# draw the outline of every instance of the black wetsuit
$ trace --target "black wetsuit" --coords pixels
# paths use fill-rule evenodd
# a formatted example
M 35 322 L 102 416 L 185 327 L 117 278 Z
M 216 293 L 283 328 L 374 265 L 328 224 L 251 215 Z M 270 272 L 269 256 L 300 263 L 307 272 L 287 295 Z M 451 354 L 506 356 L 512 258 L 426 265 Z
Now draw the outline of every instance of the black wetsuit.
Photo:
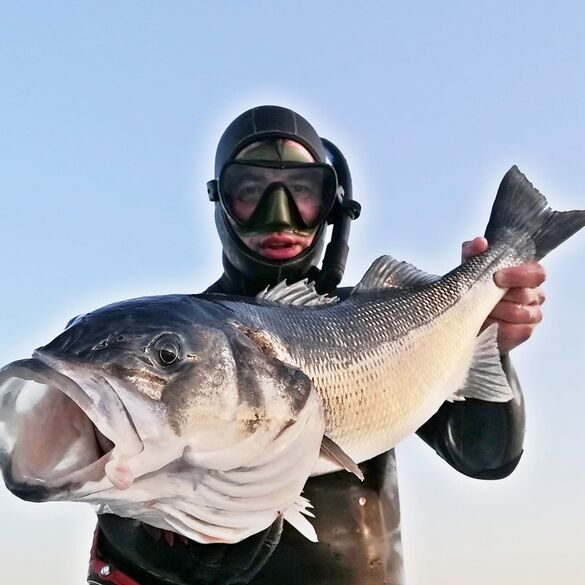
M 319 537 L 319 544 L 311 543 L 289 525 L 278 521 L 267 531 L 235 545 L 205 545 L 177 542 L 171 548 L 163 539 L 155 540 L 138 522 L 109 515 L 100 516 L 96 540 L 100 558 L 133 578 L 141 585 L 232 585 L 248 582 L 257 585 L 399 585 L 403 583 L 399 503 L 394 450 L 360 464 L 365 477 L 364 483 L 345 471 L 308 479 L 304 493 L 314 507 L 317 516 L 312 522 Z M 463 474 L 480 479 L 499 479 L 511 473 L 521 457 L 524 432 L 524 407 L 520 387 L 508 357 L 501 359 L 516 398 L 508 403 L 490 403 L 469 399 L 464 402 L 446 403 L 418 432 L 419 436 L 453 467 Z M 225 274 L 205 292 L 253 296 L 258 288 L 243 280 L 240 274 L 231 270 L 224 257 Z M 102 580 L 94 573 L 92 583 L 120 582 Z M 262 563 L 266 563 L 250 582 L 249 577 Z

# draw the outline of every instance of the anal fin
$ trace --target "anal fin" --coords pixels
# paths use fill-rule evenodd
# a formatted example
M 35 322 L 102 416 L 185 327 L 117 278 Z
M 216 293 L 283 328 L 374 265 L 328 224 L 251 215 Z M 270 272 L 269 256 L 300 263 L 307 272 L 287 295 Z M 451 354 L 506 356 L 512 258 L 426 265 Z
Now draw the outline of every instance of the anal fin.
M 497 342 L 498 325 L 494 323 L 485 329 L 477 338 L 473 358 L 464 384 L 448 401 L 460 401 L 466 398 L 473 398 L 491 402 L 507 402 L 513 398 L 513 393 L 501 364 L 500 354 Z

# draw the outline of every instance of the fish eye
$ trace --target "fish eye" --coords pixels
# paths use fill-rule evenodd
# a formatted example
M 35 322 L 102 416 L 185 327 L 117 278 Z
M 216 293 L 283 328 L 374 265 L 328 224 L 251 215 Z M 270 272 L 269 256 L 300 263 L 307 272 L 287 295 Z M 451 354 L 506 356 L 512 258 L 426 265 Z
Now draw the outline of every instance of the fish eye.
M 182 352 L 180 342 L 177 336 L 169 334 L 163 334 L 153 341 L 150 347 L 150 350 L 157 363 L 162 366 L 167 367 L 180 361 Z

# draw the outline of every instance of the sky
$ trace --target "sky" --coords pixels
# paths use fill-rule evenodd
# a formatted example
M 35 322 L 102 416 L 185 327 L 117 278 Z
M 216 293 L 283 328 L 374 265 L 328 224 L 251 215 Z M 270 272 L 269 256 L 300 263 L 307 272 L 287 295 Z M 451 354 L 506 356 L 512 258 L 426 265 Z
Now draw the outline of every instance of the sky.
M 254 105 L 277 104 L 295 109 L 344 152 L 353 171 L 354 197 L 363 204 L 362 217 L 353 225 L 345 284 L 355 283 L 377 256 L 387 253 L 438 274 L 458 265 L 461 242 L 483 233 L 499 180 L 516 163 L 557 209 L 585 208 L 585 9 L 580 1 L 408 2 L 287 1 L 218 2 L 37 2 L 1 3 L 0 17 L 0 364 L 23 358 L 58 334 L 71 317 L 116 300 L 153 294 L 201 291 L 219 276 L 221 251 L 204 185 L 212 177 L 215 146 L 225 126 L 238 114 Z M 585 582 L 585 514 L 584 343 L 585 233 L 579 233 L 543 261 L 547 271 L 545 317 L 530 340 L 512 353 L 526 397 L 527 427 L 524 457 L 508 479 L 490 482 L 469 479 L 454 471 L 415 436 L 397 447 L 407 585 L 512 585 L 577 584 Z M 83 583 L 95 519 L 90 508 L 79 504 L 32 504 L 18 500 L 2 486 L 0 490 L 0 562 L 3 581 L 35 585 L 74 585 Z

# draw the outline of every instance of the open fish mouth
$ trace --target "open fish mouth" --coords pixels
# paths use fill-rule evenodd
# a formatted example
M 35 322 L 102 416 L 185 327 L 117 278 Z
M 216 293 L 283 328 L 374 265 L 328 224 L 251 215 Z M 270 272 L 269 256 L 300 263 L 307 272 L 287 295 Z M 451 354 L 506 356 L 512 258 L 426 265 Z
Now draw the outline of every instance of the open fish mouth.
M 77 382 L 47 364 L 42 358 L 34 357 L 11 363 L 0 370 L 0 463 L 8 489 L 21 498 L 31 501 L 57 500 L 82 485 L 101 481 L 105 474 L 105 466 L 110 459 L 114 443 L 112 430 L 105 425 L 94 424 L 96 405 Z

